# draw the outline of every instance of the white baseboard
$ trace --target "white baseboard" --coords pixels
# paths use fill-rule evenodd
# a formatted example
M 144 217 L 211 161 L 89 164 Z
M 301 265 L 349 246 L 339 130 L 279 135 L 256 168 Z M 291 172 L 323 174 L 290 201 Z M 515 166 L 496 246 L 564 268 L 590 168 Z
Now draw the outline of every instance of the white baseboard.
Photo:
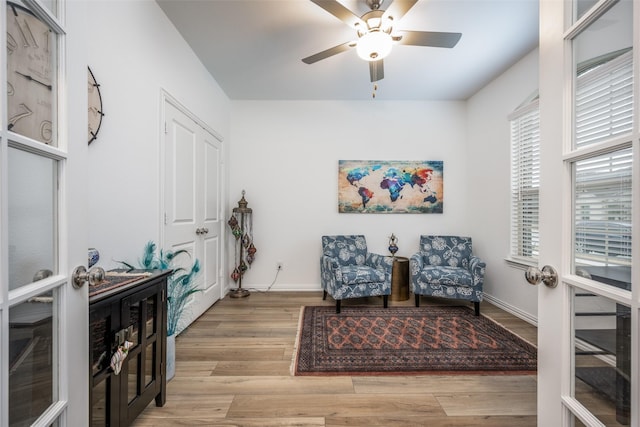
M 483 299 L 489 302 L 499 308 L 537 327 L 537 317 L 523 311 L 518 308 L 487 294 L 483 294 Z

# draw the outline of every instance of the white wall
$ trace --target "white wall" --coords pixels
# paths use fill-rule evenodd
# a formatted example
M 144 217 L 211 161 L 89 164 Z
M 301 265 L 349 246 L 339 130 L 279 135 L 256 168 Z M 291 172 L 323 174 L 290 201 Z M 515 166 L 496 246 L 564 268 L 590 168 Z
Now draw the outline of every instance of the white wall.
M 229 132 L 229 100 L 166 17 L 155 1 L 95 1 L 89 3 L 88 12 L 91 17 L 89 64 L 101 88 L 105 115 L 98 138 L 89 147 L 90 171 L 89 195 L 90 233 L 89 244 L 99 250 L 101 255 L 100 265 L 106 268 L 119 268 L 118 259 L 136 263 L 147 240 L 160 241 L 160 112 L 161 88 L 165 90 L 204 122 L 226 139 Z
M 475 232 L 466 221 L 469 208 L 466 145 L 466 108 L 464 102 L 383 102 L 371 101 L 232 101 L 230 190 L 229 197 L 232 208 L 240 198 L 242 189 L 246 189 L 246 198 L 253 211 L 254 240 L 258 250 L 252 268 L 244 276 L 243 287 L 265 289 L 275 278 L 277 261 L 283 261 L 284 267 L 272 289 L 320 290 L 319 260 L 321 251 L 320 237 L 324 234 L 365 234 L 370 251 L 387 254 L 388 237 L 393 233 L 399 238 L 399 256 L 409 256 L 418 250 L 419 234 L 436 233 L 466 234 Z M 444 164 L 444 214 L 339 214 L 337 207 L 337 184 L 338 163 L 339 159 L 390 160 L 442 160 Z M 228 266 L 233 264 L 233 252 L 230 248 Z
M 538 88 L 538 49 L 531 52 L 500 76 L 469 99 L 467 105 L 467 141 L 469 214 L 466 221 L 474 236 L 474 250 L 482 254 L 487 264 L 485 280 L 485 292 L 507 308 L 525 318 L 537 319 L 537 290 L 524 280 L 524 270 L 508 265 L 505 259 L 509 256 L 510 232 L 510 132 L 508 116 Z

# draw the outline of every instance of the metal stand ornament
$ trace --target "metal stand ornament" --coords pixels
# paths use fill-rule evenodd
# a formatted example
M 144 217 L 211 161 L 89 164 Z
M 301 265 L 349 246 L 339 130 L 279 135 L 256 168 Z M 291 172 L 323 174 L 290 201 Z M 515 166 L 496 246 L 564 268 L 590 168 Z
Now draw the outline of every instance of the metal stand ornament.
M 392 257 L 395 257 L 395 255 L 399 248 L 398 248 L 397 244 L 398 240 L 396 236 L 392 233 L 392 234 L 389 239 L 389 244 L 388 249 L 389 251 L 392 255 Z
M 238 283 L 238 288 L 230 293 L 230 297 L 237 298 L 249 296 L 250 292 L 246 289 L 242 289 L 242 279 L 244 274 L 250 267 L 255 258 L 256 249 L 253 242 L 252 229 L 252 209 L 247 207 L 248 203 L 245 199 L 245 191 L 243 190 L 241 199 L 238 203 L 238 207 L 234 208 L 232 216 L 229 220 L 228 223 L 236 240 L 235 251 L 235 266 L 231 276 L 234 281 Z

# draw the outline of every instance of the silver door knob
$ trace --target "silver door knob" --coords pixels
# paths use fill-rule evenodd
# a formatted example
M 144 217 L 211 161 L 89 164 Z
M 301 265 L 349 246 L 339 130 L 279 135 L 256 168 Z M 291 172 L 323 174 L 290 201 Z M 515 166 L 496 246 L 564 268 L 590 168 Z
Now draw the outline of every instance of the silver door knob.
M 90 286 L 96 285 L 105 280 L 106 275 L 105 270 L 101 267 L 92 267 L 89 271 L 82 265 L 75 268 L 72 274 L 72 283 L 75 289 L 81 288 L 88 280 Z
M 525 273 L 525 277 L 528 282 L 533 285 L 536 285 L 543 281 L 547 287 L 554 288 L 558 285 L 557 284 L 558 275 L 556 270 L 551 266 L 545 265 L 541 270 L 536 267 L 529 267 Z
M 209 228 L 197 228 L 195 232 L 196 232 L 197 235 L 207 234 L 209 230 L 207 229 Z

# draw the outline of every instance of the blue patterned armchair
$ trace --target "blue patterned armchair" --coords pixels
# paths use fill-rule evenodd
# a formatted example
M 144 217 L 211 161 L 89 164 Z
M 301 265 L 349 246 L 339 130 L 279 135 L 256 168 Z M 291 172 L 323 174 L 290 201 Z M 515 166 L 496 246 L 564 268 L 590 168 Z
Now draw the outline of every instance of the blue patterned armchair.
M 391 293 L 391 276 L 393 260 L 389 257 L 368 252 L 365 237 L 361 235 L 340 235 L 336 236 L 322 236 L 322 245 L 323 253 L 320 261 L 321 273 L 321 283 L 323 290 L 323 300 L 329 293 L 336 301 L 336 312 L 340 314 L 341 299 L 375 296 L 383 296 L 383 307 L 388 308 L 388 297 Z
M 479 315 L 479 304 L 483 298 L 483 283 L 486 264 L 472 253 L 472 241 L 471 237 L 421 235 L 420 240 L 420 251 L 410 258 L 410 265 L 411 287 L 415 295 L 415 306 L 419 306 L 421 295 L 465 300 L 474 302 L 475 314 Z

